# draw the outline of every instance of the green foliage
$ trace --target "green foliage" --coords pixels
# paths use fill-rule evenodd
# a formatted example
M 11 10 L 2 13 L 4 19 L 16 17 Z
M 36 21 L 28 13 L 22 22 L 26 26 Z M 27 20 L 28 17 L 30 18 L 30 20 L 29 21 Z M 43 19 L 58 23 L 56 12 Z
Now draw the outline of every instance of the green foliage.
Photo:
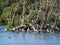
M 31 16 L 26 19 L 27 22 L 30 23 L 32 22 L 32 19 L 33 21 L 36 16 L 36 13 L 33 12 Z
M 13 28 L 9 21 L 8 22 L 7 29 Z
M 9 4 L 9 0 L 0 0 L 0 8 L 3 8 Z
M 3 18 L 7 20 L 7 19 L 11 14 L 11 12 L 10 7 L 6 7 L 3 9 L 2 16 Z
M 18 26 L 20 22 L 18 13 L 15 18 L 14 25 L 14 27 Z
M 49 22 L 55 22 L 55 15 L 52 15 L 49 20 Z
M 21 0 L 21 2 L 18 4 L 19 6 L 17 7 L 17 4 L 19 2 L 19 0 L 0 0 L 0 19 L 2 23 L 7 24 L 7 26 L 8 28 L 12 28 L 13 27 L 11 22 L 14 22 L 14 27 L 15 27 L 20 24 L 20 17 L 22 15 L 22 12 L 23 12 L 23 2 L 24 0 Z M 25 5 L 26 10 L 25 10 L 25 17 L 29 15 L 31 11 L 32 11 L 32 13 L 31 16 L 29 16 L 28 18 L 26 18 L 26 21 L 27 23 L 31 23 L 33 19 L 33 20 L 36 19 L 36 16 L 37 16 L 36 12 L 35 12 L 36 8 L 39 11 L 40 9 L 39 5 L 41 6 L 41 5 L 44 5 L 42 6 L 43 8 L 42 8 L 42 13 L 46 11 L 47 8 L 46 9 L 47 5 L 46 5 L 46 2 L 44 2 L 42 0 L 25 0 L 27 3 Z M 50 23 L 55 23 L 55 17 L 59 14 L 57 14 L 58 11 L 55 11 L 59 9 L 53 10 L 53 12 L 52 13 L 54 12 L 54 14 L 51 14 L 51 16 L 49 17 L 48 22 L 50 24 Z M 37 23 L 40 24 L 40 20 L 39 19 Z M 39 1 L 43 2 L 42 4 L 38 4 L 40 3 Z M 60 20 L 60 16 L 58 20 Z M 59 21 L 58 24 L 60 23 Z M 41 16 L 43 18 L 42 15 Z M 36 4 L 37 3 L 37 5 Z M 50 8 L 50 7 L 49 7 Z M 38 9 L 39 8 L 39 9 Z M 31 11 L 30 10 L 31 10 Z M 33 10 L 33 11 L 32 10 Z M 30 11 L 30 12 L 29 12 Z M 49 12 L 49 11 L 48 11 Z M 42 20 L 42 19 L 41 19 Z
M 23 10 L 21 5 L 20 7 L 19 5 L 17 12 L 16 10 L 16 14 L 17 14 L 21 15 Z
M 0 0 L 0 16 L 2 14 L 2 10 L 9 5 L 9 0 Z

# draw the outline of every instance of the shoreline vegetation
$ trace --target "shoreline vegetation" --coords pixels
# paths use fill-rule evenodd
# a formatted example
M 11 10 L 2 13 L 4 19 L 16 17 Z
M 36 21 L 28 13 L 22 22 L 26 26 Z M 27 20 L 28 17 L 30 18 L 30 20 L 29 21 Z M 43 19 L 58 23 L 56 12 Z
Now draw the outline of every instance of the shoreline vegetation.
M 0 0 L 0 25 L 7 25 L 7 31 L 9 31 L 16 32 L 14 31 L 23 32 L 53 32 L 60 33 L 60 0 L 34 0 L 36 1 L 32 0 Z

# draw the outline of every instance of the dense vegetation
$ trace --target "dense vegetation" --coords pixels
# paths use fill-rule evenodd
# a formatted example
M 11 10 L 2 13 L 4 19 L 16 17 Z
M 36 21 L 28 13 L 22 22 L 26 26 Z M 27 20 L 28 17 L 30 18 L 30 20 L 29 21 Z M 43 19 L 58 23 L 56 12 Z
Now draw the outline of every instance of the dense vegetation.
M 48 24 L 54 27 L 60 28 L 60 0 L 0 0 L 0 26 L 2 24 L 7 25 L 8 29 L 9 28 L 15 27 L 21 24 L 30 23 L 28 24 L 32 23 L 33 24 L 37 24 L 41 27 L 43 27 L 43 26 Z

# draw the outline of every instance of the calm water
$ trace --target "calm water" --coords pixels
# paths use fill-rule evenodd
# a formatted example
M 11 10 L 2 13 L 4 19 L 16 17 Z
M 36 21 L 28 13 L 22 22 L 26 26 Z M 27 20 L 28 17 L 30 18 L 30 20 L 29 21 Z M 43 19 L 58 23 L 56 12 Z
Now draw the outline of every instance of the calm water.
M 60 45 L 60 34 L 53 34 L 55 33 L 49 34 L 43 34 L 31 33 L 21 33 L 23 32 L 18 33 L 14 32 L 15 33 L 11 32 L 7 32 L 3 31 L 7 28 L 4 26 L 0 26 L 0 45 Z

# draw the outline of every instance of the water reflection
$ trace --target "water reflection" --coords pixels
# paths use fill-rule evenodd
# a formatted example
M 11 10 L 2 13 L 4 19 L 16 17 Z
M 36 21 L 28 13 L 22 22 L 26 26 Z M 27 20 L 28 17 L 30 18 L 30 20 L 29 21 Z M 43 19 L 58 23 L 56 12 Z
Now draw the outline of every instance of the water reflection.
M 51 40 L 53 38 L 47 34 L 36 34 L 35 37 L 36 40 Z
M 25 33 L 22 32 L 22 34 L 21 39 L 24 40 L 25 38 Z

